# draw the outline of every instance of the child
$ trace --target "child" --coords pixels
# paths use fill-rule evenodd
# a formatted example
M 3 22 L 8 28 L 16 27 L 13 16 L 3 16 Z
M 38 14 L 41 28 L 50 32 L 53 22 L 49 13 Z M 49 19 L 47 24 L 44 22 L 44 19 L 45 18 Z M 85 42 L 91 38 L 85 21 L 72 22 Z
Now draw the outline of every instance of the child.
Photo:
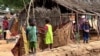
M 2 39 L 2 33 L 3 31 L 0 25 L 0 39 Z
M 37 29 L 35 23 L 36 22 L 32 19 L 29 19 L 29 26 L 27 28 L 27 32 L 29 44 L 29 48 L 33 54 L 33 50 L 34 48 L 34 53 L 36 53 L 36 49 L 37 39 L 37 34 L 36 36 L 37 32 Z
M 3 29 L 4 33 L 3 31 L 4 39 L 5 41 L 6 39 L 6 30 L 8 30 L 9 26 L 8 18 L 6 17 L 4 17 L 3 24 Z
M 51 26 L 50 21 L 51 20 L 47 19 L 45 21 L 45 44 L 48 45 L 48 48 L 52 49 L 53 40 L 53 36 L 52 25 Z
M 84 41 L 82 42 L 87 43 L 88 43 L 89 36 L 89 32 L 90 28 L 88 21 L 87 21 L 85 22 L 84 22 L 82 26 L 83 28 L 83 37 Z

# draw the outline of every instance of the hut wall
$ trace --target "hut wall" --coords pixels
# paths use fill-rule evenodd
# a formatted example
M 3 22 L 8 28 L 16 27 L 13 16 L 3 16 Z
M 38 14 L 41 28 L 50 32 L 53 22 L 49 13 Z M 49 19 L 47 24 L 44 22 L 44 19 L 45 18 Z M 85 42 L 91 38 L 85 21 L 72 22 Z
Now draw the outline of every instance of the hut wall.
M 66 45 L 70 43 L 73 43 L 74 41 L 74 40 L 73 36 L 74 38 L 73 34 L 72 27 L 73 29 L 72 22 L 68 22 L 67 24 L 62 26 L 61 28 L 57 28 L 54 32 L 54 41 L 53 46 L 54 48 L 57 47 Z M 39 35 L 38 40 L 38 51 L 44 49 L 48 47 L 44 44 L 44 36 L 43 35 Z M 72 38 L 71 39 L 71 37 L 72 37 Z
M 72 33 L 72 23 L 69 23 L 70 20 L 67 14 L 66 14 L 63 16 L 61 16 L 61 11 L 60 13 L 61 10 L 57 8 L 56 7 L 51 9 L 47 9 L 43 7 L 42 8 L 38 7 L 36 7 L 35 10 L 35 17 L 38 29 L 38 30 L 46 24 L 44 22 L 46 18 L 49 18 L 51 21 L 52 27 L 53 25 L 54 37 L 54 42 L 53 47 L 56 47 L 65 45 L 69 43 L 70 42 L 72 42 L 70 40 L 72 39 L 70 38 Z M 44 43 L 44 35 L 39 34 L 38 39 L 39 37 L 38 42 L 38 47 L 39 45 L 38 50 L 43 49 L 47 48 L 46 47 L 46 45 Z M 23 23 L 21 24 L 24 24 L 26 19 L 25 20 L 26 15 L 25 12 L 21 14 L 20 13 L 20 18 L 23 20 L 25 21 L 20 21 L 20 19 L 18 20 L 21 22 Z M 30 18 L 32 18 L 32 14 L 33 15 L 31 11 L 30 13 Z
M 51 10 L 46 10 L 45 12 L 45 8 L 44 11 L 43 9 L 41 14 L 41 12 L 37 12 L 40 13 L 40 17 L 39 14 L 35 14 L 36 16 L 37 25 L 41 27 L 44 26 L 44 21 L 46 17 L 50 17 L 49 18 L 51 21 L 52 27 L 53 25 L 54 35 L 54 42 L 53 47 L 56 47 L 66 45 L 71 42 L 72 42 L 70 36 L 71 38 L 70 33 L 72 36 L 72 25 L 73 24 L 69 23 L 69 18 L 67 14 L 64 15 L 65 17 L 61 16 L 60 18 L 60 11 L 57 9 L 55 8 Z M 38 50 L 44 49 L 48 47 L 44 44 L 44 36 L 43 35 L 39 35 L 38 48 Z M 45 13 L 46 11 L 48 13 Z M 41 16 L 42 13 L 42 18 Z M 49 13 L 50 13 L 50 14 L 49 15 Z M 37 17 L 37 15 L 38 15 L 38 16 Z M 65 16 L 65 15 L 66 15 L 67 16 Z M 39 22 L 39 23 L 38 24 L 38 22 Z M 39 27 L 38 26 L 38 28 L 39 28 Z
M 47 1 L 43 4 L 44 3 L 40 2 L 37 0 L 39 2 L 35 3 L 35 9 L 34 7 L 35 13 L 35 17 L 38 29 L 39 32 L 40 30 L 39 29 L 44 27 L 45 23 L 46 22 L 44 22 L 46 18 L 49 18 L 51 21 L 52 27 L 53 25 L 54 38 L 54 42 L 53 47 L 56 47 L 66 45 L 69 43 L 72 43 L 73 38 L 70 37 L 73 37 L 73 27 L 72 22 L 70 22 L 69 14 L 68 13 L 72 13 L 72 9 L 71 11 L 70 9 L 63 6 L 54 2 L 51 1 L 53 0 L 48 0 L 49 1 L 46 0 Z M 43 49 L 45 49 L 47 47 L 44 43 L 44 35 L 39 34 L 38 39 L 39 37 L 38 42 L 38 50 Z M 27 14 L 24 9 L 20 14 L 20 16 L 19 20 L 20 24 L 24 25 L 26 20 Z M 33 18 L 33 11 L 32 13 L 33 9 L 31 6 L 30 17 L 31 18 Z M 66 13 L 67 14 L 62 15 L 62 13 Z M 51 3 L 52 4 L 48 4 L 48 1 Z M 75 13 L 74 10 L 73 13 Z
M 18 34 L 19 27 L 17 19 L 12 20 L 14 21 L 11 26 L 10 30 L 12 34 L 12 36 L 14 36 Z

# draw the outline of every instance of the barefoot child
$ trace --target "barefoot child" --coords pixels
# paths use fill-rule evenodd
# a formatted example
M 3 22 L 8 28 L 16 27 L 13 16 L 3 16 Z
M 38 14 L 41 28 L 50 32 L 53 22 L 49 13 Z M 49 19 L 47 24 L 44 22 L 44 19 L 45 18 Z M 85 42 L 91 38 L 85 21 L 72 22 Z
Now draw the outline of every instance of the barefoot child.
M 45 21 L 45 44 L 48 45 L 48 48 L 52 49 L 53 40 L 53 36 L 52 25 L 51 26 L 50 21 L 51 20 L 47 19 Z
M 33 53 L 33 49 L 34 49 L 34 53 L 36 53 L 36 47 L 37 41 L 37 37 L 36 32 L 37 34 L 37 29 L 35 23 L 36 22 L 32 19 L 29 19 L 29 26 L 27 28 L 27 32 L 29 44 L 29 48 L 31 51 L 31 53 Z

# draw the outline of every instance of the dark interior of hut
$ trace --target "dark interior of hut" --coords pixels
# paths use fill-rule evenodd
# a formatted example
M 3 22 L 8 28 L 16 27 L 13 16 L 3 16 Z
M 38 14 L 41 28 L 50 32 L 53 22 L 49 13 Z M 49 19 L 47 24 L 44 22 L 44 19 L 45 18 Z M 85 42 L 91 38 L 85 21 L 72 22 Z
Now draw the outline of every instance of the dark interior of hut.
M 59 4 L 58 4 L 55 2 L 51 0 L 36 0 L 35 3 L 35 7 L 44 7 L 48 9 L 52 9 L 52 8 L 56 7 L 60 9 L 61 13 L 71 13 L 72 11 L 67 8 L 66 8 L 63 6 Z

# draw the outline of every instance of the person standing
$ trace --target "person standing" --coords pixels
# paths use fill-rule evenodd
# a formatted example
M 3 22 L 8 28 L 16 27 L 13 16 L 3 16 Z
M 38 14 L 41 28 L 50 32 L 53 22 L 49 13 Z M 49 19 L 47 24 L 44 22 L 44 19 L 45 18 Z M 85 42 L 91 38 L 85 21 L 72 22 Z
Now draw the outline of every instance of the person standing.
M 2 33 L 3 31 L 1 25 L 0 27 L 0 39 L 2 39 Z
M 45 28 L 44 26 L 45 30 L 45 43 L 48 47 L 48 48 L 52 49 L 53 39 L 53 35 L 52 24 L 51 26 L 50 21 L 51 20 L 47 19 L 45 21 Z
M 89 23 L 88 21 L 85 21 L 82 26 L 83 32 L 83 41 L 84 43 L 88 43 L 89 35 L 90 28 Z
M 29 42 L 29 48 L 31 51 L 29 52 L 33 53 L 33 49 L 34 49 L 34 53 L 36 53 L 36 49 L 37 39 L 37 28 L 35 24 L 35 21 L 33 19 L 29 19 L 29 25 L 26 30 L 27 30 L 27 34 L 28 38 L 27 38 Z
M 6 39 L 6 30 L 8 30 L 9 24 L 8 19 L 5 15 L 3 22 L 3 29 L 4 33 L 3 31 L 4 39 L 5 41 Z

